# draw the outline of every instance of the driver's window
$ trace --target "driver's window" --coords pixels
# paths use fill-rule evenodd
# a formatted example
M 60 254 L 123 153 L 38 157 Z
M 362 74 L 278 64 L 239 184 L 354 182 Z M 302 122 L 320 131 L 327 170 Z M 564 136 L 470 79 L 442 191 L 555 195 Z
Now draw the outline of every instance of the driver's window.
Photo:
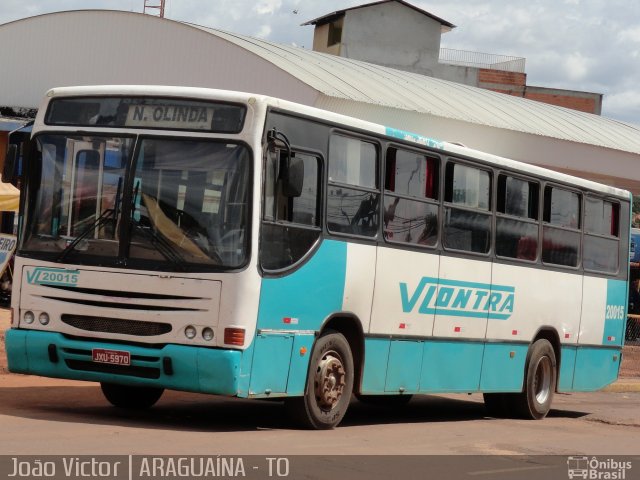
M 300 261 L 312 248 L 320 236 L 320 183 L 321 161 L 319 157 L 294 151 L 289 153 L 286 149 L 272 149 L 266 152 L 264 168 L 264 200 L 263 221 L 261 233 L 260 259 L 262 268 L 271 271 L 284 269 Z M 299 196 L 286 195 L 284 190 L 286 163 L 302 160 L 304 172 L 301 191 Z

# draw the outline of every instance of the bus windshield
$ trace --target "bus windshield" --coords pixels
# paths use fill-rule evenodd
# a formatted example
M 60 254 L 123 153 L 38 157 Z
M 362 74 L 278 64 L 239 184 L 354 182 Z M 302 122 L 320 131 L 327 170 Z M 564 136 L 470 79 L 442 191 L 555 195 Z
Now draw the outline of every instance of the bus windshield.
M 58 134 L 47 134 L 36 137 L 38 154 L 30 164 L 25 187 L 29 197 L 27 210 L 25 236 L 20 249 L 29 256 L 73 263 L 165 270 L 192 271 L 242 267 L 248 256 L 248 215 L 250 156 L 247 148 L 239 144 L 205 140 L 123 136 L 70 136 Z

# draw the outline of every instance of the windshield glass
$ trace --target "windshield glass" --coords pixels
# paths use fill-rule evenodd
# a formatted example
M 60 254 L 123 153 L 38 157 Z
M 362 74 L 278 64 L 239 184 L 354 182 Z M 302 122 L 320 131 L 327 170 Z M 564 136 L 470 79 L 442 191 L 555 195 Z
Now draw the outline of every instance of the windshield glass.
M 248 257 L 248 215 L 250 156 L 248 149 L 242 145 L 201 140 L 120 137 L 43 135 L 36 138 L 38 154 L 30 163 L 26 186 L 28 199 L 25 233 L 21 249 L 30 256 L 42 256 L 54 261 L 159 270 L 192 271 L 241 267 Z
M 28 191 L 35 192 L 35 198 L 29 206 L 28 224 L 22 250 L 61 253 L 72 240 L 84 231 L 88 232 L 100 216 L 110 217 L 86 236 L 75 248 L 89 255 L 99 255 L 116 256 L 118 252 L 117 210 L 121 202 L 126 166 L 131 155 L 133 144 L 133 138 L 45 135 L 37 139 L 38 156 L 29 166 L 31 173 L 27 186 Z
M 239 267 L 245 263 L 248 251 L 247 236 L 249 191 L 249 152 L 244 146 L 208 141 L 151 139 L 142 139 L 137 155 L 133 186 L 131 222 L 131 241 L 129 258 L 143 260 L 164 260 L 179 265 L 185 262 L 212 266 Z

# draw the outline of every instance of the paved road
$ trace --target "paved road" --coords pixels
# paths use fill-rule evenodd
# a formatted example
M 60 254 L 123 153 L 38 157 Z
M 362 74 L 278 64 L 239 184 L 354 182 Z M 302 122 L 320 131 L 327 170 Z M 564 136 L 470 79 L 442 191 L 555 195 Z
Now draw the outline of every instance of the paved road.
M 492 419 L 486 417 L 480 395 L 427 396 L 416 398 L 400 410 L 369 406 L 354 401 L 342 426 L 332 431 L 301 431 L 292 429 L 285 419 L 282 404 L 275 402 L 228 399 L 169 391 L 152 410 L 140 413 L 127 412 L 109 406 L 95 384 L 13 375 L 0 375 L 0 452 L 4 454 L 63 454 L 67 455 L 98 454 L 210 455 L 401 454 L 427 455 L 440 454 L 475 454 L 640 455 L 640 392 L 604 392 L 585 394 L 557 395 L 550 416 L 542 421 Z

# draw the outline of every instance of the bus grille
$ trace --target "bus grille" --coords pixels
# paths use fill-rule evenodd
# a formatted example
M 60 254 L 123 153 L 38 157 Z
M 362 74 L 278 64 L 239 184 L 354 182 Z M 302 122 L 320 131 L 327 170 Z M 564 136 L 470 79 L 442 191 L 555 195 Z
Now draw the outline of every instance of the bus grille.
M 172 326 L 166 323 L 152 322 L 134 320 L 110 318 L 62 314 L 61 318 L 62 322 L 66 324 L 85 331 L 120 334 L 138 336 L 153 336 L 165 334 L 172 330 Z

